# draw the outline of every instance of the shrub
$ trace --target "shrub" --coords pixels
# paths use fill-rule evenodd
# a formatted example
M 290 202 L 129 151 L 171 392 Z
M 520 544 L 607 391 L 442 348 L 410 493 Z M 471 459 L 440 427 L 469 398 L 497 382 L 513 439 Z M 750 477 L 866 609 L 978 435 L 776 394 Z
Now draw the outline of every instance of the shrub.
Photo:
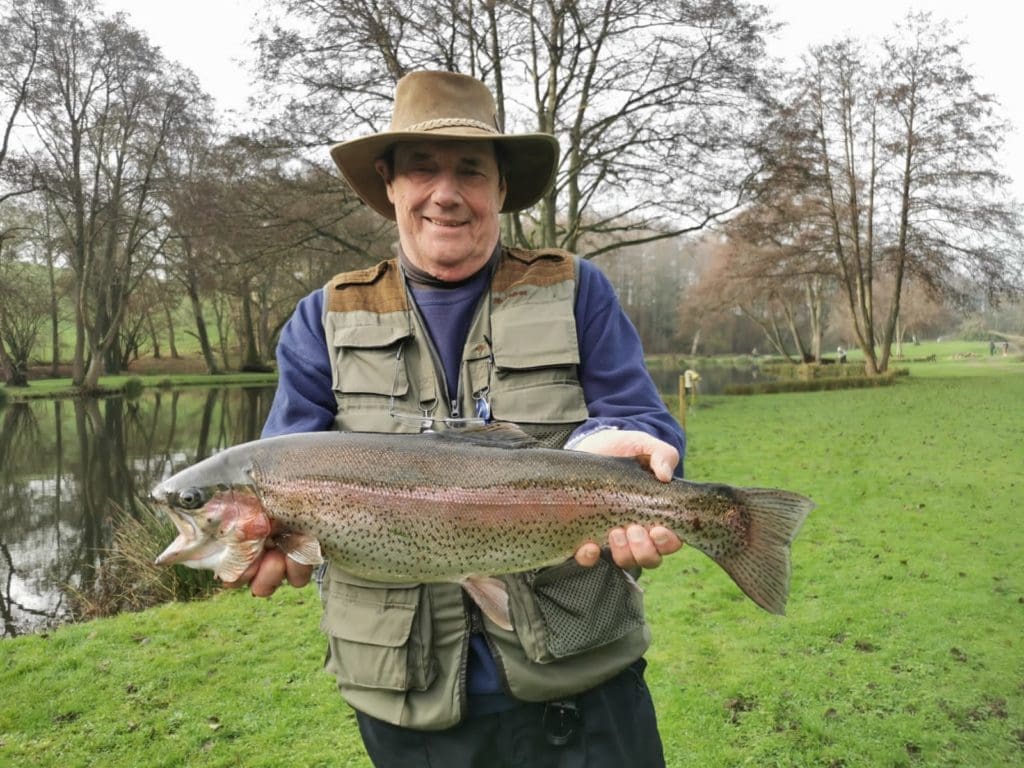
M 145 386 L 140 378 L 136 377 L 129 377 L 126 381 L 123 387 L 124 396 L 128 399 L 137 399 L 143 393 Z
M 70 586 L 65 587 L 70 599 L 71 612 L 77 620 L 87 620 L 128 611 L 138 611 L 161 603 L 205 597 L 216 590 L 218 584 L 210 571 L 200 571 L 176 565 L 172 567 L 154 565 L 154 561 L 177 533 L 171 524 L 148 507 L 143 507 L 137 518 L 119 509 L 113 517 L 114 534 L 112 547 L 96 569 L 96 577 L 90 585 L 80 590 Z

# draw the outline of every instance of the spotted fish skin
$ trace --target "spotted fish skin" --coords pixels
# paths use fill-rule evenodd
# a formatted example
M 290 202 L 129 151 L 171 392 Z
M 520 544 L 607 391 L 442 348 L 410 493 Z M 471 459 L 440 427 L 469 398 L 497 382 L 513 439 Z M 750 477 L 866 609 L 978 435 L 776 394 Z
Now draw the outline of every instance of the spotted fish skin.
M 167 508 L 181 535 L 157 561 L 213 568 L 226 580 L 242 571 L 261 550 L 267 533 L 254 546 L 248 531 L 272 530 L 292 557 L 302 562 L 317 562 L 316 543 L 331 562 L 357 577 L 388 583 L 456 582 L 535 569 L 564 561 L 585 541 L 606 542 L 609 529 L 629 524 L 663 525 L 719 563 L 758 605 L 774 613 L 784 612 L 789 587 L 791 542 L 814 503 L 800 495 L 780 490 L 673 481 L 661 483 L 632 459 L 609 458 L 583 452 L 525 447 L 498 428 L 474 434 L 387 435 L 372 433 L 315 432 L 270 438 L 232 447 L 171 477 L 153 490 L 152 498 Z M 220 538 L 223 549 L 218 563 L 210 540 Z M 220 510 L 216 520 L 207 519 L 209 509 Z

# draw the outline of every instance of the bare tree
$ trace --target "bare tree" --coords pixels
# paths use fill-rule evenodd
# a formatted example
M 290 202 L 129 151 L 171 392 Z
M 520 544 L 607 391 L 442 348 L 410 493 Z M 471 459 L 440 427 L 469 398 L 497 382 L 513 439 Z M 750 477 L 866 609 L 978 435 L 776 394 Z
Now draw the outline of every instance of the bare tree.
M 781 113 L 766 185 L 777 199 L 789 196 L 803 205 L 803 219 L 839 283 L 869 374 L 886 371 L 897 328 L 905 278 L 911 274 L 935 296 L 957 297 L 961 276 L 968 275 L 994 297 L 1017 294 L 1022 287 L 1020 210 L 1002 190 L 1009 180 L 998 170 L 998 151 L 1008 128 L 991 96 L 978 91 L 962 56 L 963 42 L 954 38 L 949 25 L 926 14 L 908 15 L 875 57 L 850 39 L 811 50 Z
M 742 292 L 750 299 L 759 301 L 763 312 L 778 314 L 770 319 L 751 312 L 748 303 L 746 311 L 763 329 L 787 327 L 800 359 L 821 361 L 825 323 L 834 286 L 830 253 L 822 247 L 823 237 L 814 215 L 815 205 L 810 205 L 769 184 L 764 187 L 756 205 L 749 207 L 726 224 L 724 230 L 731 244 L 733 256 L 728 260 L 727 279 L 748 284 Z
M 0 369 L 4 374 L 3 379 L 11 386 L 28 386 L 27 371 L 29 362 L 47 320 L 47 293 L 44 270 L 26 260 L 4 258 L 2 241 L 0 243 Z
M 152 263 L 160 246 L 157 161 L 165 147 L 175 141 L 202 97 L 193 76 L 164 60 L 140 33 L 127 26 L 122 16 L 104 18 L 88 0 L 39 0 L 45 19 L 39 63 L 39 85 L 25 106 L 45 155 L 40 164 L 49 196 L 68 245 L 69 265 L 75 277 L 75 319 L 77 331 L 73 364 L 73 383 L 87 389 L 95 388 L 106 364 L 118 365 L 120 356 L 113 349 L 128 297 Z
M 0 0 L 0 133 L 0 195 L 0 204 L 13 197 L 34 192 L 36 188 L 27 160 L 14 153 L 12 141 L 19 117 L 23 112 L 35 81 L 41 42 L 41 18 L 29 0 Z
M 395 81 L 411 70 L 430 68 L 466 72 L 485 80 L 496 93 L 499 118 L 509 130 L 536 130 L 558 134 L 564 149 L 556 185 L 531 215 L 512 216 L 506 223 L 506 235 L 525 245 L 558 245 L 591 256 L 604 250 L 671 237 L 700 228 L 735 209 L 743 199 L 759 102 L 763 94 L 764 33 L 770 29 L 765 9 L 728 0 L 658 3 L 628 0 L 434 0 L 407 4 L 396 0 L 293 0 L 269 5 L 260 41 L 262 74 L 270 84 L 268 99 L 286 102 L 272 130 L 293 145 L 320 148 L 332 141 L 385 128 Z M 586 251 L 585 244 L 601 241 L 599 249 Z

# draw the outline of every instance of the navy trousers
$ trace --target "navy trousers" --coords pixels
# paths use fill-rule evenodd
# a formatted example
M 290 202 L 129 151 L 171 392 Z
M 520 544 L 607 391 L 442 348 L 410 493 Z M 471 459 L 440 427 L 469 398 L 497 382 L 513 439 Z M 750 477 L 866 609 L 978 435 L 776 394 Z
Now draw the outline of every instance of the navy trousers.
M 440 731 L 419 731 L 398 727 L 357 712 L 358 725 L 367 751 L 376 768 L 664 768 L 665 763 L 652 700 L 643 677 L 646 662 L 642 659 L 614 678 L 563 703 L 549 705 L 528 703 L 494 714 L 470 717 L 452 728 Z

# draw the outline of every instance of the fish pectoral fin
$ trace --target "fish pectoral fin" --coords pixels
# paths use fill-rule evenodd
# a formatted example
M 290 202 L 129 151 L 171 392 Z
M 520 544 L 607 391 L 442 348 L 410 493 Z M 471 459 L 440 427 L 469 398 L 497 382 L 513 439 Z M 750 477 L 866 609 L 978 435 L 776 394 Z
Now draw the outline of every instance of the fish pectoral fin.
M 223 555 L 214 568 L 214 575 L 223 582 L 231 583 L 238 580 L 245 571 L 255 560 L 264 548 L 264 539 L 248 539 L 231 543 L 225 546 Z
M 503 629 L 511 631 L 513 627 L 509 609 L 509 597 L 503 582 L 497 578 L 482 576 L 472 576 L 461 582 L 463 588 L 480 608 L 484 615 L 494 623 Z
M 321 549 L 318 539 L 307 534 L 296 531 L 285 531 L 275 535 L 275 542 L 278 548 L 294 561 L 300 564 L 312 566 L 317 566 L 323 563 L 323 558 Z

